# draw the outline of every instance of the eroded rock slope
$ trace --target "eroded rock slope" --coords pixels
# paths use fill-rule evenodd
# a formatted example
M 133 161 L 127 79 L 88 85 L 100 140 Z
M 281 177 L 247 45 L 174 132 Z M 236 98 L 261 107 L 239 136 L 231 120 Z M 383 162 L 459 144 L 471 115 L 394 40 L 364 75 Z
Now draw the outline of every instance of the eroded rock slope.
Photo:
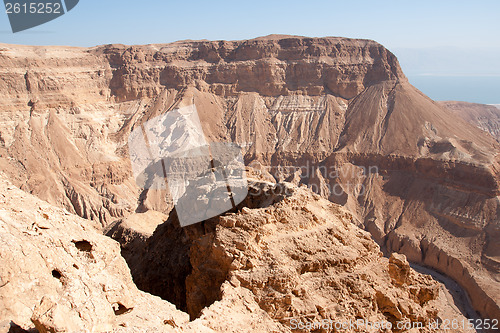
M 463 316 L 459 309 L 448 301 L 449 292 L 429 276 L 417 273 L 409 265 L 404 255 L 394 254 L 388 259 L 384 257 L 368 232 L 361 230 L 352 223 L 352 216 L 345 209 L 322 198 L 305 187 L 297 188 L 290 184 L 278 184 L 252 181 L 250 196 L 237 210 L 197 225 L 181 228 L 174 212 L 166 222 L 158 227 L 147 243 L 127 252 L 126 257 L 131 266 L 135 281 L 140 287 L 174 302 L 187 310 L 196 323 L 214 316 L 214 309 L 221 309 L 229 301 L 245 299 L 243 313 L 262 316 L 275 325 L 275 331 L 312 331 L 305 326 L 326 321 L 339 324 L 353 322 L 360 318 L 373 323 L 391 323 L 395 327 L 387 331 L 404 331 L 396 328 L 400 321 L 412 326 L 421 325 L 420 332 L 430 331 L 428 324 L 448 318 L 462 320 Z M 361 332 L 378 331 L 361 326 L 346 328 L 346 332 Z M 255 321 L 242 331 L 263 329 Z M 245 323 L 245 315 L 233 321 L 240 328 L 240 319 Z
M 197 109 L 208 141 L 234 142 L 244 145 L 245 162 L 262 165 L 277 181 L 286 180 L 309 186 L 323 197 L 345 206 L 353 215 L 353 222 L 369 231 L 387 254 L 395 251 L 405 253 L 411 261 L 427 265 L 452 277 L 467 290 L 477 311 L 489 318 L 500 318 L 500 265 L 498 185 L 498 144 L 493 138 L 428 98 L 408 83 L 394 55 L 376 42 L 341 38 L 313 38 L 286 36 L 270 36 L 246 41 L 186 41 L 169 44 L 140 46 L 108 45 L 91 48 L 41 47 L 2 45 L 0 51 L 0 88 L 3 97 L 0 101 L 0 165 L 10 179 L 24 190 L 80 216 L 97 221 L 106 226 L 117 219 L 152 209 L 167 214 L 173 206 L 169 193 L 163 190 L 145 190 L 138 187 L 132 175 L 126 142 L 131 131 L 145 122 L 174 108 L 194 104 Z

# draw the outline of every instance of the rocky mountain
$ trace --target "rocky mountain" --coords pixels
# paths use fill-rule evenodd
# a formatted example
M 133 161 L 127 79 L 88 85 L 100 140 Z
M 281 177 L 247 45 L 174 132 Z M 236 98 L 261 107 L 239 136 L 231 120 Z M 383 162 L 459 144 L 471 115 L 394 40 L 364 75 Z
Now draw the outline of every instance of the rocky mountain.
M 204 231 L 200 224 L 181 229 L 174 215 L 157 229 L 146 246 L 138 242 L 128 244 L 136 249 L 131 255 L 143 257 L 140 261 L 129 263 L 136 274 L 141 270 L 143 279 L 154 278 L 147 283 L 152 288 L 184 282 L 172 274 L 183 274 L 182 267 L 192 265 L 192 271 L 184 275 L 189 314 L 176 309 L 174 305 L 137 289 L 123 258 L 119 254 L 120 244 L 101 234 L 100 226 L 47 203 L 18 189 L 2 177 L 0 184 L 0 238 L 3 245 L 0 250 L 0 329 L 4 332 L 73 332 L 85 330 L 99 332 L 238 332 L 251 330 L 258 332 L 290 332 L 293 327 L 328 320 L 332 323 L 354 322 L 362 315 L 373 323 L 423 325 L 422 332 L 441 331 L 428 329 L 436 320 L 453 319 L 460 321 L 465 318 L 449 299 L 454 296 L 429 276 L 418 273 L 411 268 L 403 255 L 393 254 L 390 259 L 384 258 L 369 234 L 353 225 L 348 212 L 304 188 L 268 183 L 253 183 L 253 189 L 263 189 L 262 195 L 253 197 L 239 212 L 207 221 Z M 189 235 L 191 246 L 188 254 L 182 252 L 186 247 L 174 247 L 164 239 L 174 239 L 174 245 L 181 245 L 181 239 L 173 237 L 180 232 Z M 278 186 L 288 186 L 287 196 L 275 194 Z M 148 222 L 151 216 L 135 216 L 135 222 Z M 356 332 L 369 332 L 360 323 Z M 147 229 L 137 229 L 138 234 L 147 235 Z M 132 230 L 123 223 L 122 230 Z M 167 272 L 159 277 L 153 274 Z
M 500 110 L 497 106 L 473 103 L 453 101 L 445 101 L 439 103 L 446 107 L 465 120 L 489 133 L 499 141 L 500 139 Z
M 233 142 L 242 145 L 245 162 L 270 180 L 307 186 L 329 201 L 343 206 L 352 216 L 352 223 L 370 232 L 386 255 L 396 252 L 405 254 L 409 261 L 429 267 L 454 279 L 466 290 L 476 311 L 486 318 L 500 318 L 500 245 L 497 240 L 500 235 L 498 195 L 498 144 L 496 140 L 443 106 L 433 101 L 409 84 L 393 54 L 375 41 L 340 38 L 312 38 L 274 35 L 245 41 L 183 41 L 169 44 L 137 46 L 113 45 L 84 48 L 0 45 L 0 56 L 0 165 L 9 179 L 23 190 L 81 217 L 95 221 L 109 229 L 116 220 L 147 211 L 169 214 L 174 204 L 167 189 L 141 189 L 134 179 L 128 153 L 128 139 L 131 132 L 149 120 L 179 107 L 195 105 L 208 142 Z M 271 296 L 267 291 L 253 288 L 249 279 L 243 287 L 261 300 Z M 205 253 L 222 241 L 214 230 L 203 246 Z M 152 234 L 135 243 L 161 247 Z M 177 251 L 195 251 L 193 243 L 187 243 Z M 182 299 L 184 290 L 171 285 L 176 294 Z M 203 279 L 204 272 L 197 272 L 192 279 Z M 300 277 L 284 276 L 302 284 Z M 256 265 L 271 265 L 267 262 L 256 261 Z M 183 239 L 182 232 L 170 230 Z M 215 259 L 207 257 L 205 261 L 215 263 Z M 282 250 L 291 255 L 291 248 Z M 202 305 L 190 305 L 194 310 Z

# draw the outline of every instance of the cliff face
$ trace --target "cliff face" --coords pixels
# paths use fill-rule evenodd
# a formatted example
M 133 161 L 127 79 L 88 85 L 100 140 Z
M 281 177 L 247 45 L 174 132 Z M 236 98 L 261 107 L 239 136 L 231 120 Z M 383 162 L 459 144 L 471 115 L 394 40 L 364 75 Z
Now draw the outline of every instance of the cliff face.
M 499 141 L 500 139 L 500 111 L 499 107 L 492 105 L 488 105 L 455 101 L 445 101 L 439 103 L 449 109 L 457 115 L 470 123 L 475 125 L 485 131 L 489 133 Z
M 304 151 L 314 142 L 314 132 L 320 129 L 327 138 L 332 132 L 337 134 L 315 149 L 329 151 L 334 148 L 341 126 L 343 112 L 336 107 L 328 107 L 328 129 L 321 130 L 326 111 L 325 95 L 330 99 L 352 98 L 370 84 L 403 76 L 394 56 L 379 44 L 370 41 L 335 38 L 319 39 L 272 36 L 264 39 L 234 42 L 180 42 L 171 44 L 131 47 L 111 45 L 89 49 L 53 47 L 3 46 L 0 51 L 0 89 L 3 95 L 0 105 L 2 126 L 0 140 L 4 152 L 2 164 L 18 185 L 50 202 L 59 204 L 86 218 L 97 219 L 104 224 L 137 208 L 138 190 L 130 180 L 130 171 L 125 156 L 124 142 L 134 124 L 162 113 L 182 100 L 195 99 L 202 108 L 202 120 L 206 127 L 205 133 L 213 139 L 255 142 L 258 153 L 271 155 L 274 128 L 285 122 L 302 123 L 311 128 L 297 138 Z M 276 119 L 272 125 L 271 113 L 254 107 L 254 103 L 270 104 L 279 96 L 293 94 L 313 95 L 318 101 L 318 112 L 305 118 L 301 115 L 287 115 L 286 106 L 309 110 L 305 98 L 275 106 Z M 153 208 L 168 212 L 172 205 L 156 199 L 164 194 L 150 193 L 142 196 L 141 209 Z M 265 143 L 247 130 L 247 120 L 251 118 L 258 133 L 263 133 Z M 284 133 L 277 133 L 281 140 L 287 140 Z M 247 112 L 256 112 L 256 117 L 248 117 Z M 291 148 L 280 144 L 283 151 Z M 228 106 L 233 103 L 238 106 L 233 109 Z
M 330 321 L 338 323 L 355 322 L 357 318 L 370 318 L 375 322 L 392 323 L 394 333 L 398 321 L 423 324 L 421 332 L 430 332 L 427 324 L 439 318 L 462 318 L 461 314 L 446 302 L 446 292 L 429 276 L 421 275 L 412 269 L 403 255 L 394 254 L 388 259 L 383 257 L 378 246 L 370 237 L 369 233 L 358 228 L 351 222 L 352 217 L 347 211 L 304 188 L 298 188 L 288 184 L 276 184 L 252 180 L 250 184 L 251 195 L 236 212 L 208 220 L 201 224 L 180 228 L 176 215 L 172 214 L 166 222 L 158 227 L 145 244 L 128 244 L 126 257 L 138 286 L 173 302 L 189 312 L 192 318 L 205 318 L 219 302 L 223 304 L 236 295 L 251 295 L 251 302 L 246 303 L 249 313 L 262 311 L 276 323 L 275 331 L 311 331 L 305 328 L 296 328 L 307 323 Z M 345 330 L 351 332 L 369 332 L 365 327 Z M 252 330 L 261 331 L 258 322 L 249 323 Z M 234 324 L 239 327 L 240 323 L 237 319 Z
M 436 281 L 413 270 L 402 255 L 393 255 L 389 260 L 382 257 L 378 247 L 368 234 L 350 223 L 348 212 L 305 189 L 295 189 L 289 186 L 290 196 L 258 201 L 252 208 L 245 207 L 242 212 L 208 221 L 204 230 L 200 224 L 183 228 L 169 223 L 176 220 L 174 215 L 151 235 L 146 248 L 138 239 L 130 244 L 139 260 L 130 267 L 141 270 L 146 280 L 158 273 L 168 273 L 150 280 L 152 288 L 162 285 L 165 294 L 168 284 L 185 282 L 171 279 L 174 272 L 178 273 L 182 265 L 193 265 L 186 282 L 189 308 L 200 318 L 190 321 L 189 316 L 167 301 L 138 290 L 132 281 L 129 270 L 120 254 L 119 244 L 102 235 L 98 223 L 80 218 L 20 190 L 0 175 L 0 270 L 0 329 L 4 332 L 229 332 L 289 332 L 294 322 L 285 316 L 293 316 L 304 326 L 303 315 L 317 320 L 328 319 L 339 323 L 339 319 L 355 321 L 360 313 L 388 323 L 400 320 L 425 325 L 439 318 L 465 320 L 449 300 L 452 296 Z M 159 218 L 158 213 L 134 215 L 124 226 L 134 225 L 143 235 L 148 233 L 150 220 Z M 177 233 L 183 233 L 190 246 L 187 258 L 180 257 L 181 252 L 163 251 L 172 248 L 165 238 L 172 239 Z M 256 183 L 271 190 L 277 186 L 270 183 Z M 339 306 L 331 310 L 331 304 L 338 302 Z M 426 326 L 421 332 L 431 332 Z
M 120 101 L 154 96 L 163 88 L 180 90 L 188 86 L 196 86 L 199 90 L 213 93 L 220 96 L 234 96 L 242 92 L 256 92 L 264 96 L 274 96 L 287 95 L 294 92 L 317 96 L 329 93 L 346 98 L 353 98 L 367 86 L 377 82 L 404 77 L 394 55 L 377 43 L 366 40 L 352 40 L 340 38 L 302 38 L 282 36 L 270 36 L 247 41 L 221 42 L 178 42 L 166 45 L 153 45 L 142 47 L 108 46 L 96 49 L 94 53 L 106 55 L 115 71 L 111 83 L 111 91 Z
M 3 332 L 73 332 L 85 330 L 100 332 L 107 332 L 126 327 L 130 331 L 172 331 L 175 327 L 189 322 L 189 316 L 159 298 L 139 291 L 133 282 L 128 268 L 120 253 L 120 247 L 115 241 L 102 235 L 98 224 L 75 216 L 22 191 L 14 186 L 0 174 L 0 239 L 2 243 L 0 250 L 0 327 Z M 163 318 L 155 314 L 155 310 L 162 314 Z M 168 325 L 164 320 L 170 320 Z
M 170 195 L 162 190 L 141 190 L 133 179 L 127 149 L 127 139 L 131 131 L 142 123 L 176 107 L 195 104 L 208 141 L 236 142 L 244 145 L 245 162 L 263 165 L 275 179 L 305 184 L 329 200 L 343 205 L 353 213 L 355 223 L 369 231 L 387 252 L 398 251 L 407 254 L 411 261 L 429 265 L 453 277 L 467 289 L 477 310 L 487 317 L 500 317 L 499 269 L 500 265 L 499 226 L 497 141 L 431 100 L 408 83 L 394 55 L 373 41 L 338 38 L 313 38 L 282 36 L 270 36 L 246 41 L 187 41 L 161 45 L 134 46 L 110 45 L 92 48 L 38 47 L 2 45 L 0 49 L 0 123 L 0 165 L 15 184 L 49 202 L 66 208 L 71 212 L 107 225 L 113 220 L 150 209 L 168 213 L 172 207 Z

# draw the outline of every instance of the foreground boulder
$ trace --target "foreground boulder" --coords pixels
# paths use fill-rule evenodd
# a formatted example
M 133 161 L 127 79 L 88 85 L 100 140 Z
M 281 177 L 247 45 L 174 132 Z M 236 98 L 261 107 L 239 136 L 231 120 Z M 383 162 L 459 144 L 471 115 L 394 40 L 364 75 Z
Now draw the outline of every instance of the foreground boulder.
M 389 323 L 395 327 L 400 321 L 413 326 L 423 325 L 419 332 L 431 332 L 429 325 L 442 319 L 464 319 L 456 305 L 448 303 L 446 289 L 430 276 L 421 274 L 412 269 L 404 255 L 393 254 L 390 259 L 384 258 L 378 246 L 368 234 L 351 223 L 352 217 L 347 211 L 311 192 L 307 188 L 261 182 L 251 182 L 250 194 L 239 210 L 186 228 L 180 228 L 174 211 L 164 224 L 159 226 L 143 248 L 136 250 L 141 261 L 132 256 L 127 260 L 137 266 L 131 268 L 138 286 L 177 303 L 188 311 L 193 321 L 189 327 L 223 315 L 225 310 L 236 317 L 229 331 L 240 331 L 235 327 L 252 327 L 257 331 L 265 331 L 255 321 L 245 322 L 251 318 L 260 318 L 258 322 L 272 323 L 273 331 L 311 331 L 303 327 L 326 320 L 332 323 L 348 323 L 361 319 L 375 323 Z M 227 331 L 226 322 L 218 320 L 210 323 L 216 330 Z M 371 331 L 358 328 L 355 332 Z M 395 328 L 386 332 L 402 331 Z
M 2 179 L 0 185 L 0 328 L 8 330 L 15 327 L 27 330 L 36 328 L 40 332 L 73 332 L 85 330 L 97 332 L 111 331 L 120 328 L 144 332 L 148 327 L 157 330 L 174 328 L 188 321 L 188 315 L 177 310 L 175 306 L 156 297 L 139 291 L 133 283 L 127 266 L 120 254 L 120 247 L 115 241 L 100 234 L 97 224 L 78 217 L 29 195 Z

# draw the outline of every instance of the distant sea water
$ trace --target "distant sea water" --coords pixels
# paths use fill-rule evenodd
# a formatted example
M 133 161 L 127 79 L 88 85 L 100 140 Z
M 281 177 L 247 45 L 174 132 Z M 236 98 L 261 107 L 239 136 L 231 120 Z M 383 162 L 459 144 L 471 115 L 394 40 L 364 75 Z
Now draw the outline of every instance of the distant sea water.
M 434 100 L 439 101 L 451 100 L 485 104 L 500 104 L 500 76 L 450 76 L 428 75 L 408 75 L 409 82 L 425 94 Z

